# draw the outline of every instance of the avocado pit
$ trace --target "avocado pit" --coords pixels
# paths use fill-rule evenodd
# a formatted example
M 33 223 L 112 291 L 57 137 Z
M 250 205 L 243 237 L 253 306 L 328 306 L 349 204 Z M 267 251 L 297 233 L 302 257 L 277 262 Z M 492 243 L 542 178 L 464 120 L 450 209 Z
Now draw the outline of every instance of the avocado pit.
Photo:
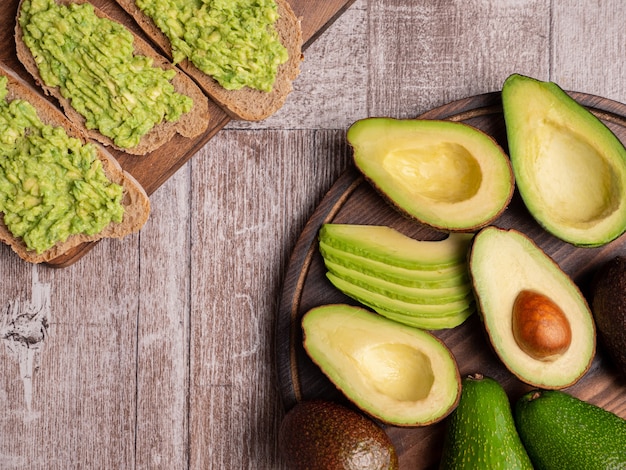
M 571 343 L 572 335 L 570 324 L 562 310 L 557 304 L 544 294 L 531 290 L 522 290 L 516 297 L 513 307 L 512 329 L 515 340 L 521 349 L 533 358 L 544 361 L 553 361 L 567 351 Z

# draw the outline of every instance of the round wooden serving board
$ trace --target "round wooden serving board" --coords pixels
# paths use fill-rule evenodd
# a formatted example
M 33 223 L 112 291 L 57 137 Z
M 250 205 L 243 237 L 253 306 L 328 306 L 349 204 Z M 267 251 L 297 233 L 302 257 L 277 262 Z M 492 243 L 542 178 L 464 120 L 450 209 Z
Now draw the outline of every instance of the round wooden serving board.
M 302 399 L 323 398 L 347 403 L 344 398 L 309 359 L 302 346 L 301 318 L 309 309 L 324 304 L 342 302 L 357 305 L 357 303 L 336 290 L 325 277 L 325 268 L 317 247 L 317 234 L 321 225 L 326 222 L 389 225 L 416 239 L 441 239 L 444 235 L 401 216 L 378 195 L 356 170 L 350 168 L 332 187 L 308 222 L 295 247 L 286 273 L 279 310 L 276 334 L 276 356 L 279 384 L 284 405 L 287 410 Z M 570 275 L 587 296 L 590 279 L 598 266 L 614 256 L 626 254 L 626 236 L 600 248 L 578 248 L 563 242 L 548 234 L 533 220 L 516 192 L 509 207 L 493 225 L 505 228 L 516 228 L 529 236 Z M 433 332 L 450 348 L 456 359 L 462 377 L 479 371 L 499 381 L 513 401 L 531 388 L 515 378 L 494 355 L 484 334 L 479 318 L 477 313 L 457 328 Z M 493 136 L 503 148 L 507 149 L 505 127 L 499 93 L 490 93 L 453 102 L 426 113 L 419 118 L 460 121 L 476 127 Z M 626 380 L 615 371 L 599 344 L 595 359 L 588 373 L 575 385 L 565 391 L 600 406 L 626 418 Z M 401 469 L 422 469 L 438 467 L 445 421 L 430 426 L 415 428 L 384 427 L 399 452 Z M 572 96 L 599 117 L 622 141 L 626 143 L 626 105 L 596 96 L 572 92 Z

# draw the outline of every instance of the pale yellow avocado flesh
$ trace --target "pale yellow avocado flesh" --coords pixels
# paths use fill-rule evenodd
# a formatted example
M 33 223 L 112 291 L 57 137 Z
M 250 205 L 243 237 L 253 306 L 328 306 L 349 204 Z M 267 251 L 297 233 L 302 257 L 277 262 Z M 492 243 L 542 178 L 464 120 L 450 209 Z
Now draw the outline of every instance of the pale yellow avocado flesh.
M 421 426 L 441 420 L 452 410 L 458 401 L 460 393 L 460 379 L 456 363 L 452 355 L 442 342 L 426 331 L 402 325 L 357 307 L 339 304 L 316 307 L 305 314 L 302 321 L 305 349 L 311 358 L 334 384 L 356 405 L 370 415 L 390 424 L 401 426 Z
M 388 118 L 368 118 L 355 122 L 348 131 L 347 138 L 354 150 L 354 160 L 357 167 L 374 186 L 395 206 L 404 213 L 422 222 L 437 228 L 454 231 L 472 230 L 486 225 L 498 216 L 507 206 L 512 196 L 514 185 L 511 167 L 507 156 L 492 138 L 475 128 L 459 122 L 428 120 L 403 120 Z
M 609 216 L 619 207 L 619 180 L 614 169 L 605 157 L 580 136 L 556 122 L 545 122 L 536 128 L 537 138 L 533 140 L 535 149 L 528 152 L 536 156 L 529 161 L 527 171 L 535 176 L 529 180 L 529 190 L 541 199 L 544 210 L 559 223 L 584 229 L 590 227 Z
M 519 191 L 530 212 L 547 231 L 567 242 L 582 246 L 598 246 L 613 240 L 626 230 L 626 149 L 613 133 L 598 119 L 570 97 L 554 83 L 543 82 L 519 75 L 511 75 L 504 84 L 502 95 L 510 155 Z
M 571 385 L 580 379 L 588 369 L 595 353 L 595 329 L 591 313 L 587 303 L 576 284 L 528 237 L 515 230 L 504 230 L 491 226 L 484 229 L 476 235 L 470 254 L 470 273 L 483 323 L 495 351 L 507 368 L 521 380 L 534 386 L 549 389 L 558 389 Z M 550 361 L 538 360 L 525 353 L 516 342 L 513 334 L 512 321 L 513 306 L 518 293 L 523 290 L 530 290 L 543 294 L 556 303 L 567 317 L 571 330 L 571 342 L 565 353 Z

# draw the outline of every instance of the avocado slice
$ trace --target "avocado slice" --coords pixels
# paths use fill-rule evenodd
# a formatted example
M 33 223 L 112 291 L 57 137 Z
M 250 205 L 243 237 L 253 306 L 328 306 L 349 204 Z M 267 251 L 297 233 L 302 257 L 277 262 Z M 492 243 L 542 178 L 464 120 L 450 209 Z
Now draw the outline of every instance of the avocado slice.
M 483 324 L 493 348 L 506 367 L 521 380 L 529 384 L 546 389 L 559 389 L 574 384 L 586 373 L 594 356 L 596 343 L 595 327 L 589 307 L 578 287 L 566 273 L 527 236 L 514 229 L 507 230 L 491 226 L 483 229 L 475 236 L 469 255 L 469 271 Z M 553 323 L 557 326 L 568 325 L 570 331 L 565 348 L 544 357 L 540 354 L 532 355 L 516 337 L 517 330 L 526 327 L 535 332 L 534 352 L 539 353 L 543 343 L 549 343 L 554 334 L 552 329 L 545 330 L 541 321 L 553 312 L 554 308 L 559 308 L 561 317 L 557 316 Z M 531 302 L 526 303 L 519 323 L 514 322 L 516 303 L 521 293 L 533 292 L 540 301 L 537 306 Z
M 389 281 L 403 286 L 423 288 L 429 287 L 434 288 L 450 287 L 462 283 L 468 279 L 467 266 L 465 259 L 453 265 L 443 268 L 425 270 L 411 269 L 395 266 L 335 248 L 320 241 L 319 248 L 325 262 L 329 262 L 338 265 Z
M 582 400 L 562 391 L 552 390 L 534 390 L 523 395 L 516 403 L 514 409 L 515 422 L 522 441 L 535 467 L 543 470 L 578 469 L 593 470 L 622 469 L 626 468 L 626 420 L 602 408 Z
M 385 295 L 389 297 L 409 302 L 429 304 L 444 304 L 464 299 L 471 293 L 471 284 L 468 277 L 458 278 L 460 282 L 458 284 L 447 287 L 441 287 L 437 288 L 431 287 L 424 288 L 420 287 L 410 287 L 399 285 L 381 278 L 374 276 L 336 264 L 331 261 L 324 261 L 329 272 L 336 276 L 365 289 Z
M 433 317 L 400 314 L 395 312 L 388 311 L 381 308 L 376 308 L 376 313 L 389 319 L 413 327 L 428 330 L 438 330 L 454 328 L 467 320 L 475 311 L 475 305 L 471 304 L 467 309 L 448 315 Z
M 347 131 L 347 140 L 353 149 L 354 161 L 357 168 L 380 194 L 400 212 L 420 222 L 445 231 L 471 231 L 487 225 L 504 211 L 513 195 L 514 181 L 509 159 L 498 144 L 489 136 L 478 129 L 463 123 L 442 120 L 400 119 L 377 117 L 356 121 Z
M 473 234 L 461 233 L 452 233 L 442 240 L 435 241 L 417 240 L 407 236 L 389 226 L 328 223 L 321 226 L 319 233 L 320 242 L 350 253 L 386 263 L 391 265 L 409 269 L 432 270 L 448 267 L 456 264 L 466 256 L 467 250 Z
M 513 73 L 503 84 L 502 99 L 510 156 L 518 189 L 530 213 L 548 232 L 569 243 L 580 246 L 599 246 L 614 240 L 626 230 L 626 149 L 610 129 L 589 111 L 574 100 L 555 83 L 545 82 Z
M 280 450 L 289 468 L 293 470 L 302 470 L 314 468 L 323 469 L 366 469 L 395 470 L 399 469 L 396 449 L 384 430 L 373 421 L 355 410 L 331 401 L 317 399 L 300 402 L 288 411 L 281 423 L 278 439 Z
M 500 384 L 492 378 L 477 373 L 463 378 L 461 398 L 457 407 L 446 420 L 446 425 L 440 470 L 484 469 L 499 470 L 533 470 L 533 466 L 516 429 L 513 415 L 507 394 Z
M 441 420 L 453 410 L 459 400 L 461 382 L 455 359 L 443 342 L 428 332 L 394 322 L 359 307 L 342 304 L 331 304 L 310 309 L 302 318 L 304 348 L 310 357 L 345 396 L 364 412 L 382 422 L 398 426 L 424 426 Z
M 348 296 L 377 311 L 380 309 L 384 311 L 389 311 L 404 315 L 413 315 L 427 317 L 434 317 L 449 316 L 464 311 L 471 305 L 474 300 L 473 294 L 470 291 L 463 299 L 442 303 L 429 303 L 421 298 L 410 302 L 407 298 L 402 299 L 397 296 L 393 297 L 371 290 L 353 283 L 348 280 L 336 276 L 330 272 L 327 272 L 326 276 L 334 286 Z

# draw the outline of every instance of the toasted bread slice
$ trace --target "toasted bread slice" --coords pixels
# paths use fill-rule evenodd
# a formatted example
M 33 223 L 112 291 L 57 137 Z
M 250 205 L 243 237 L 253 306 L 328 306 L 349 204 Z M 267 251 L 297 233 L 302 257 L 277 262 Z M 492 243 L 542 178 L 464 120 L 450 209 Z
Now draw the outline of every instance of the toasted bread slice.
M 279 18 L 276 23 L 276 27 L 281 43 L 287 48 L 289 59 L 279 67 L 277 77 L 271 92 L 265 92 L 246 87 L 239 90 L 228 90 L 224 88 L 215 80 L 197 68 L 188 59 L 177 65 L 194 79 L 204 91 L 226 111 L 232 118 L 253 121 L 265 119 L 280 109 L 293 88 L 292 83 L 299 75 L 302 58 L 302 35 L 300 19 L 296 17 L 290 5 L 287 0 L 276 0 L 278 8 Z M 118 4 L 132 16 L 140 27 L 161 49 L 172 60 L 172 50 L 169 40 L 166 35 L 162 33 L 154 22 L 137 7 L 134 0 L 115 0 Z
M 114 143 L 112 139 L 103 135 L 99 131 L 86 129 L 84 117 L 74 110 L 70 101 L 62 96 L 58 87 L 52 87 L 46 86 L 42 79 L 36 62 L 30 50 L 23 42 L 23 33 L 19 20 L 23 0 L 20 0 L 15 31 L 15 37 L 17 57 L 47 95 L 55 97 L 59 102 L 68 118 L 86 132 L 89 138 L 130 154 L 143 155 L 156 149 L 169 140 L 176 134 L 191 138 L 198 136 L 207 129 L 209 119 L 208 100 L 202 90 L 195 84 L 193 80 L 179 69 L 172 66 L 171 62 L 160 54 L 148 43 L 133 33 L 134 39 L 133 45 L 136 54 L 152 58 L 154 66 L 164 69 L 173 69 L 177 71 L 172 83 L 177 92 L 189 96 L 193 101 L 193 106 L 190 112 L 183 114 L 179 120 L 175 122 L 164 121 L 154 127 L 151 131 L 144 135 L 137 146 L 130 148 L 121 148 Z M 66 5 L 88 3 L 86 0 L 56 0 L 58 4 Z M 95 14 L 102 18 L 112 19 L 109 16 L 94 6 Z
M 124 214 L 121 223 L 112 222 L 96 235 L 89 236 L 81 234 L 68 237 L 65 241 L 59 242 L 51 248 L 39 254 L 33 250 L 29 250 L 23 240 L 12 235 L 4 223 L 4 216 L 0 211 L 0 240 L 11 247 L 21 258 L 29 262 L 36 263 L 47 262 L 65 253 L 71 249 L 85 242 L 93 241 L 107 237 L 112 238 L 121 238 L 127 235 L 138 231 L 147 221 L 150 211 L 150 204 L 148 196 L 140 184 L 128 173 L 123 170 L 115 159 L 104 147 L 94 142 L 105 173 L 108 179 L 123 187 L 123 195 L 122 204 L 124 208 Z M 84 142 L 89 142 L 82 130 L 68 120 L 64 114 L 8 67 L 0 62 L 0 75 L 7 76 L 7 102 L 19 99 L 29 102 L 37 111 L 39 118 L 43 123 L 64 128 L 68 136 L 79 139 Z

